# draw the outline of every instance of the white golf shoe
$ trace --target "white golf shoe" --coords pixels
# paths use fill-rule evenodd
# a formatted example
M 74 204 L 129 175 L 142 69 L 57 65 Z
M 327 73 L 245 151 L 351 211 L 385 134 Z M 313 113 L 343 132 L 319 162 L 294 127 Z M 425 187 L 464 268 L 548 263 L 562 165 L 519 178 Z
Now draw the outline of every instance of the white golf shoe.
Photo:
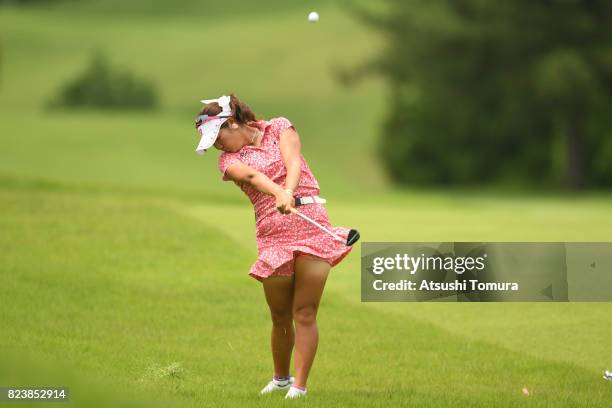
M 606 370 L 603 377 L 605 380 L 612 381 L 612 372 L 607 370 Z
M 277 380 L 273 378 L 260 392 L 260 395 L 263 395 L 271 393 L 275 391 L 282 390 L 288 390 L 294 381 L 294 377 L 290 376 L 289 380 Z
M 307 389 L 302 390 L 296 387 L 292 386 L 291 386 L 288 391 L 284 398 L 287 399 L 292 399 L 306 397 L 307 393 Z

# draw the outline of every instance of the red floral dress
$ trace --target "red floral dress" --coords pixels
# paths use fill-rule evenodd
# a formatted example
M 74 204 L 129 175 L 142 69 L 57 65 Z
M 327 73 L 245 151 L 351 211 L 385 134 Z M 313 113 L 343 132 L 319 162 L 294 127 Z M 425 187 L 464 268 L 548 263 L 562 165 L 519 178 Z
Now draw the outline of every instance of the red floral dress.
M 336 240 L 322 230 L 295 214 L 281 214 L 276 208 L 275 197 L 260 192 L 247 183 L 236 183 L 248 197 L 254 208 L 256 224 L 256 237 L 258 249 L 258 258 L 250 269 L 249 275 L 260 281 L 269 276 L 291 276 L 294 272 L 295 258 L 299 255 L 308 255 L 322 258 L 332 266 L 336 265 L 351 251 L 352 247 Z M 236 152 L 223 152 L 219 157 L 218 165 L 224 181 L 231 180 L 226 173 L 226 169 L 233 163 L 239 161 L 263 173 L 273 181 L 281 186 L 285 186 L 286 170 L 280 151 L 280 135 L 289 127 L 295 128 L 287 118 L 279 117 L 268 121 L 262 120 L 251 123 L 262 131 L 263 135 L 259 147 L 247 145 Z M 346 239 L 351 228 L 333 227 L 330 223 L 327 212 L 323 204 L 315 203 L 297 207 L 298 211 L 313 219 L 339 236 Z M 294 193 L 295 196 L 320 195 L 319 185 L 303 156 L 301 155 L 301 170 L 299 184 Z

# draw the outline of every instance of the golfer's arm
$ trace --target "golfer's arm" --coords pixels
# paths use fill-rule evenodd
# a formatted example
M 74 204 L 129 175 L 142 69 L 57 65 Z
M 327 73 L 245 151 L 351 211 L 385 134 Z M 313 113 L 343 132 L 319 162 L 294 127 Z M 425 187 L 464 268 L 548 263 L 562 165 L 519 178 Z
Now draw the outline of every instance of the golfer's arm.
M 284 191 L 282 186 L 279 185 L 274 182 L 264 174 L 241 162 L 237 162 L 230 165 L 226 170 L 227 175 L 234 181 L 238 183 L 245 183 L 249 184 L 262 193 L 275 196 L 279 193 Z
M 301 145 L 298 133 L 293 128 L 288 128 L 280 135 L 280 150 L 286 169 L 287 174 L 285 182 L 285 187 L 295 191 L 299 183 L 301 168 Z

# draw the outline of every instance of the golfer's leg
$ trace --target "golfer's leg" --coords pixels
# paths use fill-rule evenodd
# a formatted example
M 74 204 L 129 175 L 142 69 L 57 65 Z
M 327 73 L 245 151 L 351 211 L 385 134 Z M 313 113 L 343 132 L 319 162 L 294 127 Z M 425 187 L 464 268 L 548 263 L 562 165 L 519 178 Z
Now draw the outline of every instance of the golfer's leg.
M 294 343 L 294 331 L 292 315 L 293 281 L 293 276 L 272 276 L 262 280 L 267 303 L 270 309 L 272 322 L 271 347 L 274 364 L 274 375 L 284 377 L 289 375 L 291 356 Z
M 296 373 L 294 385 L 305 387 L 308 375 L 315 356 L 318 344 L 318 329 L 316 321 L 316 316 L 323 291 L 330 268 L 329 264 L 323 260 L 305 256 L 298 256 L 295 262 L 295 281 L 293 305 L 293 316 L 296 326 L 295 351 L 294 356 Z

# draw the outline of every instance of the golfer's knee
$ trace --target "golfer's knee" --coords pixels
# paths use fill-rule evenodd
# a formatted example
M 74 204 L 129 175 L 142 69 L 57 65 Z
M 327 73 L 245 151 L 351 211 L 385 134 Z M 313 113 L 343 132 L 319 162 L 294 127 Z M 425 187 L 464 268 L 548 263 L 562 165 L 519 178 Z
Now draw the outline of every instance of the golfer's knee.
M 273 326 L 278 327 L 288 327 L 292 325 L 293 318 L 291 310 L 288 311 L 284 310 L 271 310 L 271 318 Z
M 316 323 L 317 306 L 311 305 L 307 305 L 309 306 L 304 306 L 297 308 L 293 311 L 293 317 L 296 323 L 300 325 L 311 325 Z

